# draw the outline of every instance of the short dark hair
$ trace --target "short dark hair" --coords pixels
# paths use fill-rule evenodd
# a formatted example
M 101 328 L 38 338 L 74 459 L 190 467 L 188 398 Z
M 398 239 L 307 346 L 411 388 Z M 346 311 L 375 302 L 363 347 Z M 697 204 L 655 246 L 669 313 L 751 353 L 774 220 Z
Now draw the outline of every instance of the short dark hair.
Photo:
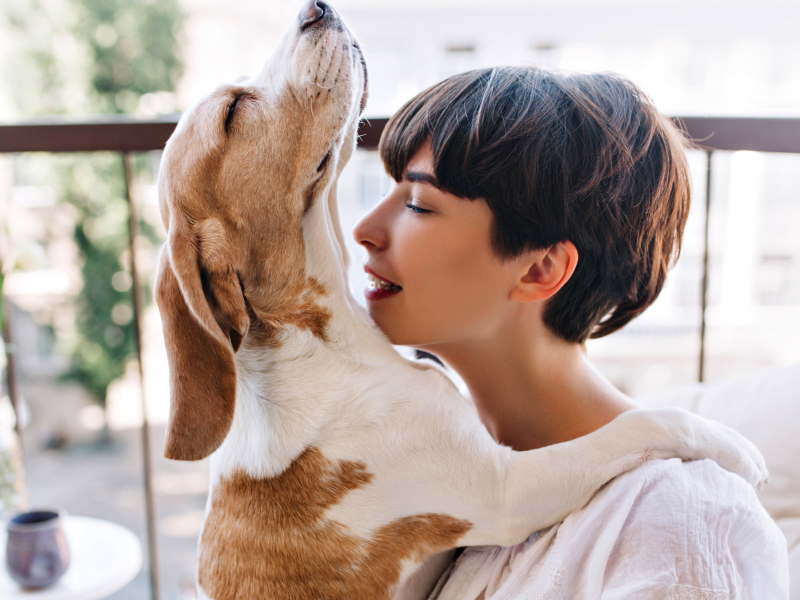
M 662 289 L 667 272 L 678 255 L 690 204 L 690 177 L 685 151 L 688 139 L 671 121 L 657 112 L 649 98 L 627 79 L 613 73 L 583 74 L 555 72 L 532 67 L 498 67 L 461 73 L 429 88 L 410 100 L 388 121 L 378 148 L 388 174 L 400 182 L 405 166 L 426 139 L 432 144 L 434 174 L 443 189 L 466 199 L 484 198 L 493 213 L 492 247 L 501 258 L 517 257 L 526 250 L 544 249 L 569 239 L 580 253 L 574 276 L 548 301 L 543 318 L 548 329 L 571 343 L 604 336 L 621 328 L 652 304 Z

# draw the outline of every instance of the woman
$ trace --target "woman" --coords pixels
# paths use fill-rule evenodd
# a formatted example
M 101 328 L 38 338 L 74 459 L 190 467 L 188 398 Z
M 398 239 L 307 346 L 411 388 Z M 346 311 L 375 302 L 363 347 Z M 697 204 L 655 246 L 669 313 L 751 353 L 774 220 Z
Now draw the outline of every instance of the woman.
M 463 378 L 484 424 L 497 441 L 522 451 L 571 440 L 596 430 L 635 405 L 588 362 L 583 345 L 587 338 L 606 336 L 627 324 L 656 300 L 679 249 L 691 199 L 684 138 L 632 83 L 614 74 L 570 75 L 520 67 L 473 71 L 452 77 L 413 98 L 389 121 L 381 142 L 380 155 L 395 184 L 387 196 L 354 228 L 355 239 L 369 252 L 365 270 L 385 282 L 365 292 L 370 314 L 392 342 L 434 353 Z M 442 600 L 536 598 L 788 598 L 787 543 L 746 482 L 708 461 L 685 463 L 675 459 L 649 462 L 609 483 L 588 505 L 552 528 L 534 533 L 517 548 L 466 548 L 431 595 Z

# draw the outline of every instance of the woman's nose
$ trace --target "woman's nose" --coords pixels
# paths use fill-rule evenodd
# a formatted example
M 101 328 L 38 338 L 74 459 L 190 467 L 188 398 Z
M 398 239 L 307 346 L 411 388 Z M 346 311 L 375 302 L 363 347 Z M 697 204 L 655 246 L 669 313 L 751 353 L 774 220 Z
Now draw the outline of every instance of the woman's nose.
M 387 229 L 384 222 L 381 207 L 381 203 L 379 203 L 357 223 L 353 230 L 353 235 L 356 242 L 364 247 L 369 251 L 385 249 L 388 245 L 388 240 Z

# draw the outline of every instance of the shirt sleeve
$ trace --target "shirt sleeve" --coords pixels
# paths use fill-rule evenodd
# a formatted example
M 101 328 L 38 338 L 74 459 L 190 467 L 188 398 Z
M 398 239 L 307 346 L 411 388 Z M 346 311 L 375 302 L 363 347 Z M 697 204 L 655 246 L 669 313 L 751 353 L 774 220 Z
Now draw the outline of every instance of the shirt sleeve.
M 725 471 L 709 460 L 686 463 L 673 459 L 654 466 L 649 470 L 629 508 L 605 564 L 602 591 L 602 599 L 681 600 L 687 599 L 718 600 L 771 600 L 788 599 L 788 558 L 785 538 L 759 502 L 753 489 L 741 478 Z

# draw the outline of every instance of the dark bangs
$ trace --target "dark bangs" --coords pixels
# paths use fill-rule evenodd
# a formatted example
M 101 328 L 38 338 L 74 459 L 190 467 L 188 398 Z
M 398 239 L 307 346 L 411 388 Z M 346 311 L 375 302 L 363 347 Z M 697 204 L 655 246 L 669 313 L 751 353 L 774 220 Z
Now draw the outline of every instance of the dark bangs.
M 493 247 L 500 257 L 511 258 L 525 250 L 545 248 L 565 239 L 563 227 L 549 219 L 545 210 L 539 214 L 529 200 L 538 195 L 536 188 L 551 186 L 554 173 L 541 171 L 537 164 L 543 153 L 553 152 L 545 141 L 556 135 L 565 137 L 564 125 L 554 119 L 556 110 L 547 89 L 546 72 L 528 68 L 507 67 L 472 71 L 454 76 L 424 91 L 403 106 L 388 122 L 380 142 L 379 151 L 388 174 L 398 182 L 407 164 L 426 138 L 431 139 L 434 173 L 442 188 L 465 199 L 487 199 L 496 221 L 492 233 Z

